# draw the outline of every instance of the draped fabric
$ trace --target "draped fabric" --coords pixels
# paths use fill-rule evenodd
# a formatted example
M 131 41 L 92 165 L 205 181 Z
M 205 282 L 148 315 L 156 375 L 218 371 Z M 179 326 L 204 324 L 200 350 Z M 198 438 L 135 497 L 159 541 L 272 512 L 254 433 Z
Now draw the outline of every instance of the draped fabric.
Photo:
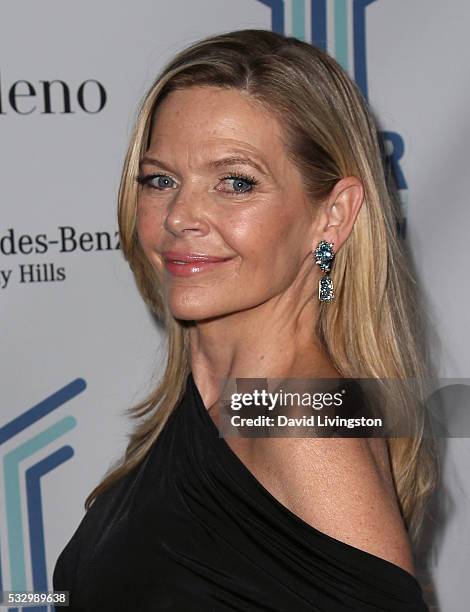
M 159 437 L 141 464 L 95 500 L 57 560 L 53 576 L 54 590 L 69 590 L 71 610 L 97 611 L 106 610 L 121 611 L 222 612 L 229 611 L 318 612 L 370 611 L 427 612 L 418 580 L 395 564 L 335 539 L 309 525 L 279 502 L 254 476 L 222 437 L 205 407 L 191 373 L 187 380 L 184 397 L 172 413 Z

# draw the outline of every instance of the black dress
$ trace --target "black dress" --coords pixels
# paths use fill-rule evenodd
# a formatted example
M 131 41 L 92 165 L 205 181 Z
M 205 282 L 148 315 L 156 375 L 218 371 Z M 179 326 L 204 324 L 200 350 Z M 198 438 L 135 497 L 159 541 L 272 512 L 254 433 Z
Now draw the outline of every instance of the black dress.
M 220 435 L 218 429 L 205 407 L 191 373 L 183 399 L 171 415 L 151 451 L 137 468 L 96 499 L 56 562 L 53 577 L 54 590 L 70 590 L 70 607 L 55 610 L 158 612 L 223 612 L 227 611 L 324 612 L 368 611 L 427 612 L 418 580 L 395 564 L 333 538 L 316 529 L 289 510 L 264 488 Z

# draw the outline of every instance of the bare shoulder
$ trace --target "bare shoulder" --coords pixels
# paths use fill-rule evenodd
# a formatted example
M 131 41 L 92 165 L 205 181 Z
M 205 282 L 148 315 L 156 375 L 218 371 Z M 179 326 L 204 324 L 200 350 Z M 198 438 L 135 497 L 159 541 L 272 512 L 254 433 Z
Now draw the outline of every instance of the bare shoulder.
M 252 461 L 258 476 L 278 499 L 293 512 L 313 527 L 337 539 L 396 564 L 415 576 L 415 571 L 407 533 L 399 509 L 390 469 L 386 442 L 382 439 L 345 438 L 266 438 L 258 441 L 252 456 Z

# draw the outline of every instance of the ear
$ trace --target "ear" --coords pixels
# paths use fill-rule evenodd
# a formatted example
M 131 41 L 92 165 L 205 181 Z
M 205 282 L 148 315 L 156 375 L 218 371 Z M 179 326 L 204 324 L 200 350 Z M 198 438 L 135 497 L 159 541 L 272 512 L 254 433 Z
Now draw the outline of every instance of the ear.
M 325 240 L 333 243 L 335 252 L 339 249 L 349 236 L 364 199 L 364 190 L 361 181 L 352 175 L 339 180 L 324 203 L 316 219 L 315 228 L 315 243 L 312 248 L 315 248 L 320 240 Z

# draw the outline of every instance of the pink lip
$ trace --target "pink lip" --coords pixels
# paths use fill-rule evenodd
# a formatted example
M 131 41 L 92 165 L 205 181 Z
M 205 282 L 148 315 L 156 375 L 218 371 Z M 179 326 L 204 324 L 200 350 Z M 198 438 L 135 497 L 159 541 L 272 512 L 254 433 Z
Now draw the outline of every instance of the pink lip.
M 221 257 L 211 256 L 206 254 L 185 252 L 171 251 L 166 251 L 162 253 L 165 260 L 174 261 L 183 261 L 187 263 L 198 262 L 217 262 L 224 261 L 232 257 Z
M 194 253 L 171 251 L 165 251 L 163 255 L 165 263 L 165 267 L 172 275 L 183 277 L 187 277 L 200 272 L 208 271 L 225 262 L 234 258 L 232 257 L 217 257 L 199 253 Z M 183 263 L 176 263 L 178 262 L 185 262 Z

